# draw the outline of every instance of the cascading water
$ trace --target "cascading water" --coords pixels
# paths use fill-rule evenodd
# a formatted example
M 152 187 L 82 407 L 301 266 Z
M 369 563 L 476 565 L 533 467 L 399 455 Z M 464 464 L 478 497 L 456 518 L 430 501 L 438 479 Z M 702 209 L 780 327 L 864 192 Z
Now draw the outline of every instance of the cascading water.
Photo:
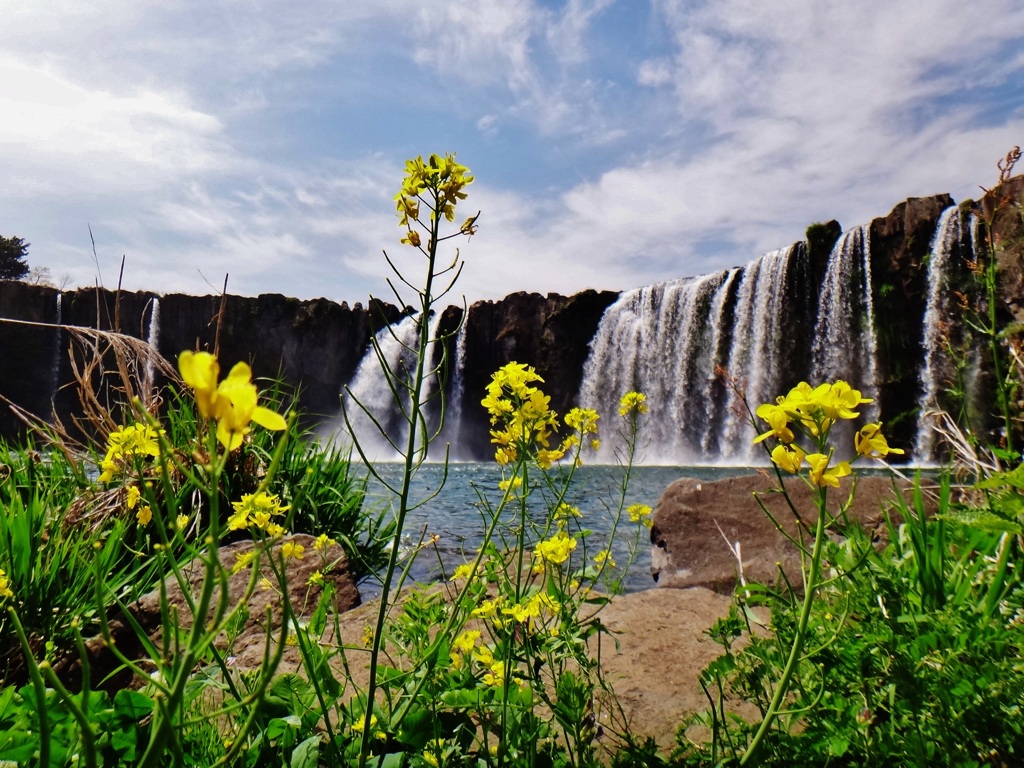
M 724 313 L 726 293 L 735 278 L 735 271 L 653 285 L 626 293 L 605 311 L 585 365 L 579 400 L 583 406 L 595 408 L 601 416 L 602 446 L 596 461 L 612 463 L 623 446 L 616 438 L 619 398 L 628 391 L 638 390 L 646 393 L 654 415 L 645 421 L 640 459 L 649 463 L 688 464 L 710 463 L 704 444 L 719 412 L 708 404 L 716 378 L 717 348 L 723 342 L 708 318 L 712 307 Z
M 408 436 L 408 423 L 405 415 L 409 409 L 408 397 L 403 397 L 400 407 L 393 397 L 393 388 L 404 396 L 403 386 L 415 375 L 416 353 L 419 344 L 420 324 L 418 316 L 408 316 L 395 325 L 384 328 L 376 334 L 380 355 L 393 377 L 392 382 L 386 378 L 380 361 L 371 347 L 364 356 L 344 397 L 350 424 L 366 456 L 372 460 L 392 460 L 399 456 L 398 448 L 405 449 Z M 430 338 L 435 340 L 440 319 L 439 315 L 432 320 Z M 436 382 L 427 381 L 423 399 L 429 398 L 429 388 L 437 386 Z M 434 349 L 427 349 L 427 361 L 434 359 Z M 336 432 L 335 437 L 346 430 L 341 426 Z
M 867 420 L 873 420 L 878 411 L 877 348 L 872 290 L 869 229 L 857 226 L 843 235 L 834 247 L 830 255 L 821 291 L 812 351 L 811 380 L 815 384 L 842 378 L 875 402 L 863 407 L 860 412 Z
M 642 460 L 648 463 L 683 464 L 753 463 L 758 456 L 751 442 L 752 434 L 737 397 L 719 374 L 722 369 L 745 382 L 748 403 L 771 401 L 777 395 L 785 365 L 792 357 L 784 346 L 795 342 L 786 335 L 803 306 L 787 298 L 797 259 L 807 255 L 802 243 L 767 254 L 745 267 L 711 275 L 650 286 L 623 294 L 603 315 L 585 365 L 579 399 L 580 405 L 596 408 L 601 416 L 602 447 L 595 461 L 613 462 L 623 445 L 616 435 L 618 399 L 627 391 L 636 390 L 646 393 L 651 414 L 644 424 Z
M 923 339 L 924 359 L 920 372 L 921 394 L 918 404 L 918 424 L 913 456 L 918 463 L 937 460 L 935 432 L 926 412 L 939 408 L 938 397 L 945 383 L 951 379 L 946 343 L 946 321 L 950 317 L 952 293 L 949 286 L 949 276 L 956 257 L 964 245 L 965 235 L 958 206 L 947 207 L 940 217 L 932 242 L 928 273 L 928 295 L 923 324 Z
M 146 342 L 154 354 L 158 354 L 158 349 L 160 329 L 160 302 L 158 297 L 152 297 L 150 309 L 150 318 Z M 148 393 L 152 391 L 154 380 L 155 363 L 153 357 L 147 357 L 144 368 L 143 392 Z
M 464 313 L 455 342 L 455 356 L 450 385 L 450 394 L 446 402 L 445 420 L 441 437 L 441 443 L 447 442 L 452 445 L 454 453 L 458 451 L 458 437 L 460 428 L 464 395 L 464 377 L 466 354 L 467 324 L 467 318 Z
M 60 383 L 60 368 L 62 352 L 62 292 L 58 291 L 56 297 L 54 345 L 53 354 L 51 364 L 51 380 L 50 395 L 51 408 L 54 407 L 55 402 Z
M 796 249 L 795 245 L 765 255 L 745 268 L 735 307 L 731 347 L 725 367 L 730 375 L 742 378 L 745 382 L 745 396 L 753 409 L 760 403 L 772 401 L 779 393 L 781 346 L 783 342 L 782 324 L 788 270 Z M 724 461 L 751 461 L 755 450 L 750 438 L 749 424 L 740 417 L 724 418 L 722 434 L 719 440 L 719 455 Z M 743 406 L 736 392 L 729 389 L 724 410 L 733 413 Z

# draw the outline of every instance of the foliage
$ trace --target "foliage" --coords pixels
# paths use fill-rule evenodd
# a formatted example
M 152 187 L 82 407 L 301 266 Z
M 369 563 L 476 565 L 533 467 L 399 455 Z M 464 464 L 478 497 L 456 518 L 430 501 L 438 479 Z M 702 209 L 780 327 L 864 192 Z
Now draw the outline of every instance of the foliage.
M 8 237 L 0 236 L 0 280 L 18 280 L 29 273 L 29 268 L 25 261 L 30 244 L 26 242 L 21 238 L 14 236 Z

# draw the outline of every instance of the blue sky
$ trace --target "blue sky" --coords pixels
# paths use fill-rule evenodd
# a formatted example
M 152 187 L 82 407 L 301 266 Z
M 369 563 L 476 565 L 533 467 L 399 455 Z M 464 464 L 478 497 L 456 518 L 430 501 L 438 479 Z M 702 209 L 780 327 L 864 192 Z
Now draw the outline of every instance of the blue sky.
M 836 217 L 845 227 L 862 224 L 906 197 L 948 192 L 960 201 L 995 182 L 995 161 L 1024 139 L 1024 1 L 790 0 L 522 0 L 342 2 L 338 0 L 96 0 L 0 1 L 0 233 L 31 241 L 29 261 L 72 286 L 94 284 L 97 271 L 87 230 L 92 227 L 101 281 L 112 288 L 125 255 L 124 287 L 169 292 L 216 293 L 229 272 L 229 291 L 247 295 L 270 292 L 351 302 L 389 295 L 382 251 L 405 258 L 392 202 L 407 157 L 453 151 L 476 174 L 466 213 L 482 210 L 479 233 L 461 248 L 467 263 L 457 292 L 472 301 L 521 290 L 570 293 L 586 288 L 623 289 L 734 266 L 797 240 L 810 222 Z

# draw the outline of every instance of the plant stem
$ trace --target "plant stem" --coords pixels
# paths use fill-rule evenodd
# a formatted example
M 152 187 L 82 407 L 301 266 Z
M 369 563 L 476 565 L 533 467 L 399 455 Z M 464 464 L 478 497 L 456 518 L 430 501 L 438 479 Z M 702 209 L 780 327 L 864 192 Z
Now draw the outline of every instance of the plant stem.
M 810 615 L 820 578 L 820 568 L 826 528 L 825 489 L 818 489 L 818 516 L 811 559 L 805 582 L 805 593 L 793 641 L 787 661 L 776 687 L 767 711 L 756 733 L 740 761 L 740 765 L 746 765 L 754 760 L 768 730 L 777 718 L 784 699 L 788 692 L 790 683 L 800 659 L 806 637 Z
M 420 291 L 421 311 L 419 322 L 419 335 L 415 373 L 411 386 L 410 409 L 407 417 L 409 429 L 404 458 L 404 463 L 395 528 L 395 536 L 382 586 L 379 607 L 371 652 L 363 729 L 359 753 L 358 768 L 365 768 L 372 734 L 371 719 L 373 711 L 377 685 L 376 677 L 384 626 L 388 612 L 390 592 L 399 556 L 399 545 L 409 507 L 410 488 L 416 468 L 423 458 L 417 458 L 417 442 L 422 412 L 421 398 L 423 389 L 425 363 L 429 340 L 429 317 L 433 299 L 432 290 L 441 214 L 436 204 L 431 223 L 431 236 L 429 241 L 427 273 L 425 287 Z M 424 433 L 422 451 L 425 456 L 430 434 Z M 435 190 L 435 204 L 438 195 Z

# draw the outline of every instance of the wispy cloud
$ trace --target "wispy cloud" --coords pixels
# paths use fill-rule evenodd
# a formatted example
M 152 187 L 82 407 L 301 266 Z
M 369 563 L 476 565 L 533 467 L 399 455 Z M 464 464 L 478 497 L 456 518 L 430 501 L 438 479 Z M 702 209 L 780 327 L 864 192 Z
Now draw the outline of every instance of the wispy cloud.
M 469 205 L 483 211 L 480 233 L 462 249 L 468 260 L 460 289 L 472 299 L 521 290 L 570 292 L 587 287 L 619 289 L 738 264 L 799 238 L 809 222 L 837 216 L 846 225 L 861 223 L 907 196 L 948 191 L 961 198 L 994 178 L 994 161 L 1024 137 L 1024 6 L 1017 0 L 992 0 L 983 12 L 953 0 L 832 3 L 664 0 L 636 4 L 618 0 L 459 0 L 426 6 L 412 0 L 383 0 L 370 4 L 232 0 L 222 4 L 55 0 L 47 4 L 7 3 L 0 32 L 0 150 L 6 182 L 0 194 L 0 234 L 19 234 L 34 243 L 30 258 L 87 285 L 94 279 L 86 226 L 93 226 L 103 267 L 127 254 L 129 287 L 200 292 L 219 285 L 226 271 L 239 293 L 271 291 L 354 300 L 385 293 L 383 248 L 404 266 L 420 268 L 414 255 L 399 247 L 392 198 L 405 156 L 453 149 L 479 173 Z

